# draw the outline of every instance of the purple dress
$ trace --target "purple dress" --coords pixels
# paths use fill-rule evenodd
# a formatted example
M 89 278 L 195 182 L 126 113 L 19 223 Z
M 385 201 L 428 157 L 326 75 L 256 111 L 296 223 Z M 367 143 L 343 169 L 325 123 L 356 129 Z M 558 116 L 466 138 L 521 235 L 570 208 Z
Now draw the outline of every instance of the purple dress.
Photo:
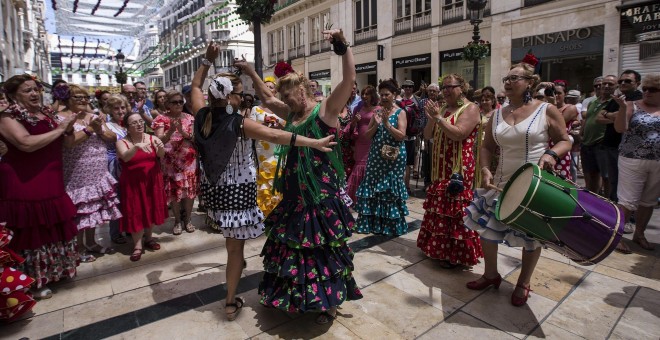
M 355 202 L 357 202 L 356 192 L 365 175 L 369 151 L 372 143 L 372 138 L 367 137 L 366 134 L 370 122 L 375 111 L 381 107 L 379 106 L 375 106 L 369 111 L 365 111 L 363 106 L 359 113 L 361 119 L 358 123 L 353 136 L 354 140 L 354 156 L 355 164 L 347 182 L 347 190 L 350 198 Z

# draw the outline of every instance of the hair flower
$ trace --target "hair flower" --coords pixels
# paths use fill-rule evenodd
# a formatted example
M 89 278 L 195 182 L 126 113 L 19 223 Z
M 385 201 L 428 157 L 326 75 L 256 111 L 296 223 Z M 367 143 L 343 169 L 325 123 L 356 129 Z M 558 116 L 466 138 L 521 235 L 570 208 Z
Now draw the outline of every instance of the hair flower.
M 274 73 L 278 78 L 280 78 L 286 75 L 286 74 L 294 72 L 293 68 L 287 62 L 281 61 L 276 64 L 275 68 Z
M 233 91 L 233 86 L 230 80 L 225 77 L 220 76 L 212 79 L 209 88 L 209 90 L 215 99 L 226 99 L 229 94 Z

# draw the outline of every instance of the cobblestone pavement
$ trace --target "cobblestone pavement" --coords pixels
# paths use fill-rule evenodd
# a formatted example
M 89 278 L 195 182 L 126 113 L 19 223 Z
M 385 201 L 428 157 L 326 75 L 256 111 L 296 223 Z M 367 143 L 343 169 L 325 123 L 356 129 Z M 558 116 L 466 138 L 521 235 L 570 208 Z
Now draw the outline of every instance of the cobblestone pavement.
M 78 278 L 53 285 L 54 297 L 38 303 L 28 318 L 0 328 L 1 337 L 9 339 L 30 338 L 94 339 L 98 338 L 133 339 L 228 339 L 307 338 L 372 339 L 439 339 L 447 336 L 458 339 L 480 338 L 625 339 L 660 339 L 660 245 L 653 251 L 645 251 L 628 241 L 634 253 L 629 255 L 614 253 L 597 265 L 581 266 L 551 250 L 544 249 L 532 282 L 532 293 L 527 306 L 517 308 L 510 305 L 510 296 L 520 271 L 521 249 L 499 247 L 499 270 L 506 280 L 498 290 L 472 291 L 465 288 L 465 282 L 478 278 L 483 271 L 483 264 L 477 265 L 471 270 L 444 270 L 433 260 L 427 259 L 415 245 L 423 210 L 423 199 L 412 197 L 409 201 L 411 233 L 395 238 L 356 234 L 350 242 L 355 251 L 355 277 L 364 295 L 363 299 L 343 304 L 333 325 L 319 326 L 314 323 L 315 315 L 290 314 L 262 307 L 258 302 L 257 288 L 262 272 L 260 253 L 264 238 L 248 241 L 245 248 L 247 264 L 239 289 L 247 304 L 235 322 L 227 322 L 224 317 L 225 275 L 226 254 L 224 238 L 203 224 L 202 214 L 195 216 L 196 232 L 174 237 L 171 233 L 171 220 L 156 229 L 155 234 L 162 246 L 161 251 L 144 253 L 141 261 L 134 263 L 129 260 L 131 244 L 120 246 L 118 254 L 101 256 L 92 264 L 80 264 Z M 647 232 L 649 242 L 660 244 L 660 209 L 656 209 Z M 107 235 L 107 229 L 100 228 L 99 235 Z

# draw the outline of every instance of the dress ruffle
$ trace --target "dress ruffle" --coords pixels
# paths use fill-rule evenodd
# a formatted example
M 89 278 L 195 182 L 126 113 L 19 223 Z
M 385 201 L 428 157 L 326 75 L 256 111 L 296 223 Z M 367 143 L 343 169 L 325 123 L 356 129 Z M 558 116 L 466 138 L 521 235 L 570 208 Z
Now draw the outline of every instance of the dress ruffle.
M 67 194 L 62 196 L 56 197 L 49 199 L 30 201 L 0 201 L 0 212 L 5 213 L 0 216 L 0 219 L 13 229 L 25 229 L 35 227 L 42 229 L 47 229 L 56 228 L 58 224 L 72 220 L 76 213 L 76 208 Z
M 75 277 L 79 256 L 76 247 L 76 241 L 73 239 L 67 242 L 59 242 L 45 245 L 37 249 L 27 250 L 23 250 L 20 254 L 26 262 L 16 267 L 27 275 L 33 277 L 36 282 L 36 288 L 40 289 L 50 282 L 56 282 L 62 279 Z
M 325 311 L 341 304 L 344 300 L 359 300 L 362 296 L 352 275 L 353 267 L 353 253 L 346 243 L 354 227 L 354 221 L 348 209 L 337 196 L 320 201 L 320 204 L 304 206 L 295 201 L 283 202 L 272 212 L 266 220 L 268 238 L 261 253 L 264 258 L 264 267 L 266 272 L 259 288 L 262 304 L 290 312 Z
M 0 224 L 0 320 L 5 320 L 9 322 L 17 320 L 21 316 L 31 310 L 36 303 L 29 291 L 30 286 L 36 281 L 13 267 L 25 261 L 24 259 L 9 249 L 2 249 L 12 240 L 13 232 Z
M 469 266 L 475 265 L 483 255 L 478 233 L 466 227 L 463 222 L 464 210 L 470 203 L 473 196 L 471 190 L 467 189 L 455 196 L 447 196 L 446 191 L 448 180 L 433 182 L 427 191 L 427 198 L 423 205 L 425 212 L 420 231 L 417 240 L 417 246 L 429 257 L 448 261 L 453 264 L 461 264 Z
M 512 247 L 523 247 L 530 251 L 542 246 L 540 242 L 528 237 L 522 232 L 516 230 L 496 219 L 495 214 L 495 209 L 500 192 L 494 190 L 476 189 L 474 193 L 474 199 L 471 203 L 465 210 L 466 214 L 463 220 L 467 227 L 479 233 L 483 240 L 500 243 L 504 243 Z
M 196 174 L 177 174 L 173 176 L 164 173 L 163 176 L 165 192 L 169 203 L 174 201 L 179 202 L 183 199 L 187 198 L 190 199 L 194 199 L 199 193 L 199 180 Z
M 77 209 L 76 221 L 78 230 L 92 228 L 109 221 L 118 219 L 122 217 L 119 207 L 119 200 L 116 192 L 114 188 L 117 182 L 109 172 L 103 172 L 103 174 L 94 185 L 75 188 L 71 188 L 71 184 L 66 188 L 68 194 L 71 198 Z
M 269 157 L 260 162 L 259 166 L 259 170 L 256 177 L 257 187 L 257 204 L 266 217 L 273 210 L 282 199 L 282 195 L 276 192 L 272 194 L 272 190 L 277 164 L 277 159 L 274 157 Z
M 264 217 L 262 211 L 256 206 L 252 208 L 244 210 L 231 210 L 209 211 L 207 216 L 211 217 L 218 227 L 219 230 L 222 231 L 224 237 L 244 240 L 256 238 L 262 235 L 265 229 L 263 222 Z
M 389 176 L 377 184 L 361 185 L 356 193 L 358 200 L 355 210 L 359 213 L 357 224 L 356 232 L 361 233 L 372 233 L 388 235 L 401 235 L 407 232 L 408 226 L 405 220 L 405 216 L 409 214 L 406 203 L 409 196 L 402 180 L 395 179 L 394 176 Z

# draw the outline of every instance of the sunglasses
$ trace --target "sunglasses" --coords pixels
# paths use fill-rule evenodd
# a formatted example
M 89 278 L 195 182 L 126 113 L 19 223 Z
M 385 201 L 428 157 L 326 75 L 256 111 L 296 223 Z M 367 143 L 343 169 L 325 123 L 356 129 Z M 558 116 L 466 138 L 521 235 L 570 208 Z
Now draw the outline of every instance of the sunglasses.
M 511 76 L 507 76 L 502 78 L 502 82 L 505 83 L 508 81 L 511 82 L 516 82 L 523 79 L 528 80 L 532 78 L 528 76 L 524 76 L 512 75 Z
M 504 97 L 499 97 L 498 95 L 497 99 L 499 100 L 503 100 L 506 98 Z
M 648 91 L 650 93 L 656 93 L 660 91 L 660 88 L 652 87 L 642 87 L 642 92 L 646 92 Z
M 632 84 L 633 82 L 633 80 L 629 79 L 620 79 L 622 80 L 618 80 L 618 84 L 620 85 L 625 83 L 626 84 Z
M 184 103 L 184 101 L 182 100 L 178 100 L 180 101 L 170 101 L 169 103 L 173 105 L 183 105 Z
M 71 98 L 75 100 L 76 101 L 81 102 L 90 100 L 89 99 L 89 98 L 85 96 L 72 96 Z
M 240 96 L 242 98 L 246 97 L 245 96 L 244 92 L 229 92 L 232 94 Z
M 441 90 L 449 90 L 454 88 L 462 86 L 459 84 L 454 84 L 452 85 L 445 85 L 441 86 Z

